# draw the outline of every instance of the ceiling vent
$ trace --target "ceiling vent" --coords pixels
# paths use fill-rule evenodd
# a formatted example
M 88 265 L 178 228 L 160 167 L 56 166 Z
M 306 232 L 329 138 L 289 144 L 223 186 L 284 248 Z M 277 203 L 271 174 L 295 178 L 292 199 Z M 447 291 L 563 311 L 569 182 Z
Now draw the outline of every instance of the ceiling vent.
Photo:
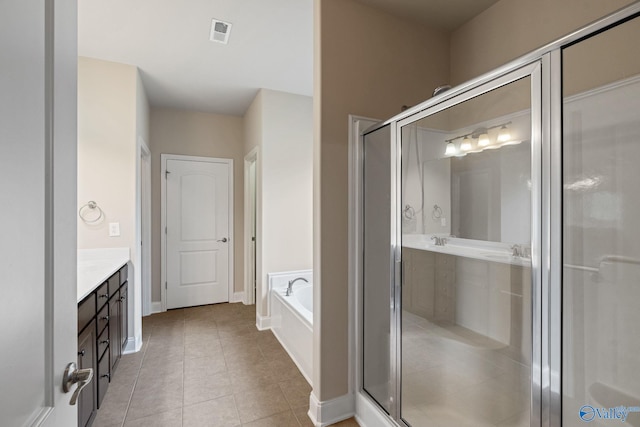
M 214 18 L 212 22 L 210 34 L 210 40 L 216 42 L 226 44 L 228 43 L 229 38 L 231 30 L 232 24 L 227 22 L 221 21 Z

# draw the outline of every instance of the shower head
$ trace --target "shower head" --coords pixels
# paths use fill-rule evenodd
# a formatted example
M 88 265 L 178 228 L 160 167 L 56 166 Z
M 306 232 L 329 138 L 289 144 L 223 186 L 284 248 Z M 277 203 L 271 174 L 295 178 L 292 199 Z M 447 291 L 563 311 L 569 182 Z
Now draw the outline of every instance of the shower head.
M 433 97 L 434 97 L 451 89 L 451 86 L 447 84 L 437 87 L 433 92 L 432 98 Z

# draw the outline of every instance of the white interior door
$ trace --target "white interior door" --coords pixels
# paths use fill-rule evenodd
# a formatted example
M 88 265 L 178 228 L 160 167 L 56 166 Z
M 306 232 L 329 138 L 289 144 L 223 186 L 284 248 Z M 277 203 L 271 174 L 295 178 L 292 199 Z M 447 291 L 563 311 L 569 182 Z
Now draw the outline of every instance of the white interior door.
M 77 65 L 76 38 L 76 3 L 68 0 L 29 2 L 18 0 L 3 0 L 0 4 L 0 192 L 2 203 L 0 218 L 4 226 L 0 240 L 0 263 L 2 274 L 2 309 L 0 313 L 0 376 L 2 383 L 0 390 L 0 424 L 4 426 L 77 426 L 77 407 L 69 404 L 71 395 L 62 391 L 62 377 L 68 363 L 77 361 L 76 238 L 76 69 Z
M 229 302 L 229 250 L 230 246 L 229 207 L 229 181 L 230 165 L 224 162 L 167 159 L 166 164 L 166 279 L 166 303 L 167 309 L 224 302 Z

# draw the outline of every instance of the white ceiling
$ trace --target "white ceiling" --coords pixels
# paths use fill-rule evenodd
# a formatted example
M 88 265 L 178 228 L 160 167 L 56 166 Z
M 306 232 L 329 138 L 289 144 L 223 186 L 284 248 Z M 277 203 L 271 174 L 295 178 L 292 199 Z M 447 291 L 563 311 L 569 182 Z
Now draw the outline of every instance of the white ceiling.
M 139 66 L 150 104 L 155 107 L 167 107 L 241 116 L 246 112 L 258 89 L 263 88 L 311 96 L 313 91 L 313 0 L 79 0 L 78 5 L 78 55 Z M 498 0 L 357 0 L 390 13 L 448 31 L 456 28 Z M 228 45 L 211 42 L 209 36 L 212 17 L 233 23 Z
M 313 0 L 79 0 L 78 5 L 78 55 L 139 66 L 151 106 L 185 109 L 233 115 L 243 115 L 259 88 L 264 88 L 311 96 L 313 89 Z M 228 45 L 212 42 L 209 38 L 212 17 L 233 23 Z

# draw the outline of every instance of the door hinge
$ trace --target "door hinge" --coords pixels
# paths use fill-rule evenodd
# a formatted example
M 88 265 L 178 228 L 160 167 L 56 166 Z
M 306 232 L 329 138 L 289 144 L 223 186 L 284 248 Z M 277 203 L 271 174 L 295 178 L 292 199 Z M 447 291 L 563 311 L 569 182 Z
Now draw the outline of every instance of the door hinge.
M 166 170 L 165 171 L 165 179 L 167 179 L 168 175 L 168 174 L 172 173 L 170 171 Z
M 167 233 L 167 228 L 165 225 L 165 231 L 164 229 L 166 235 Z
M 166 280 L 165 283 L 165 289 L 168 289 Z

